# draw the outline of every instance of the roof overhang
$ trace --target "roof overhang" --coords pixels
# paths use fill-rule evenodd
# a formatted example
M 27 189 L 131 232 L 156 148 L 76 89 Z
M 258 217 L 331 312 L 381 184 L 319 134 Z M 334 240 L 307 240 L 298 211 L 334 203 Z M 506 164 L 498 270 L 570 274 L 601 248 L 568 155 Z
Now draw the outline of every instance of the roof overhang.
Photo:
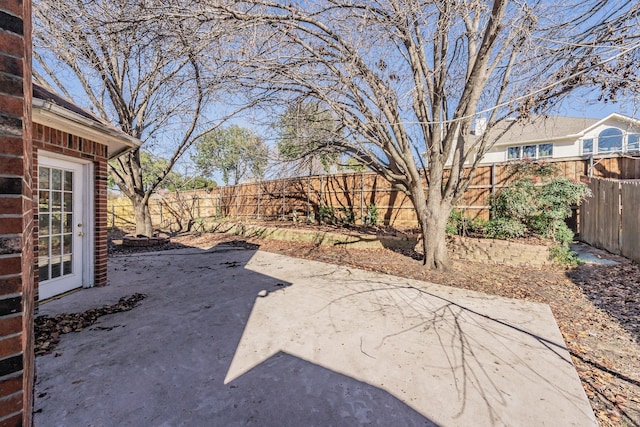
M 51 102 L 36 98 L 33 98 L 32 122 L 40 124 L 72 134 L 107 146 L 108 158 L 112 159 L 137 148 L 141 145 L 141 141 L 129 135 L 114 127 L 108 126 L 97 121 L 91 120 L 76 113 Z

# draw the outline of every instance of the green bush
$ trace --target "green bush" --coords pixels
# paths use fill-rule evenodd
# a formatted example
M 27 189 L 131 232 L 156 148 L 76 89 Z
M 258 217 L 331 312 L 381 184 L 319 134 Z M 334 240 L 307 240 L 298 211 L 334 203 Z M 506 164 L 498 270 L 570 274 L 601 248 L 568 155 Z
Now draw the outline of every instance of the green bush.
M 339 210 L 339 214 L 336 218 L 336 223 L 345 226 L 351 225 L 355 224 L 355 214 L 352 208 L 340 208 Z
M 526 227 L 522 222 L 511 218 L 494 218 L 487 223 L 484 228 L 485 237 L 503 239 L 510 238 L 523 237 L 526 232 Z
M 482 220 L 478 219 L 471 219 L 464 216 L 461 210 L 453 209 L 449 215 L 445 232 L 450 235 L 467 235 L 474 232 L 482 232 L 484 228 L 484 224 Z
M 578 258 L 575 252 L 571 251 L 568 245 L 561 244 L 559 245 L 555 245 L 550 248 L 550 254 L 549 258 L 555 263 L 562 266 L 569 268 L 579 266 L 582 262 Z
M 458 210 L 453 209 L 449 215 L 445 231 L 450 235 L 458 235 L 462 234 L 463 224 L 464 218 L 462 212 Z
M 503 189 L 491 202 L 491 218 L 509 218 L 521 221 L 525 221 L 529 217 L 535 214 L 537 207 L 536 199 L 537 195 L 537 191 L 534 181 L 528 178 L 513 182 L 509 187 Z
M 373 226 L 377 225 L 378 219 L 378 212 L 377 208 L 374 204 L 370 204 L 367 208 L 367 213 L 364 219 L 364 222 L 366 226 Z
M 590 195 L 587 185 L 562 177 L 552 179 L 541 185 L 537 186 L 532 178 L 524 178 L 514 182 L 511 186 L 504 189 L 491 201 L 491 210 L 492 220 L 503 219 L 509 219 L 521 222 L 527 231 L 559 242 L 569 242 L 573 239 L 573 235 L 569 236 L 571 232 L 566 226 L 565 219 L 571 215 L 571 207 L 580 203 L 582 199 Z
M 334 209 L 332 207 L 324 205 L 320 205 L 318 212 L 318 220 L 320 224 L 332 224 L 332 225 L 336 223 L 336 218 Z

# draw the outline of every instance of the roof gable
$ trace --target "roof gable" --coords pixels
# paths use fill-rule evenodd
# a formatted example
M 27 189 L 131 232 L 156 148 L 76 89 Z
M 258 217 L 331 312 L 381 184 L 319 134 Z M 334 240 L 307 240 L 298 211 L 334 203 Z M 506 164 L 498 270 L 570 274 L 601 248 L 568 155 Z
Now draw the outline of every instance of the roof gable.
M 33 122 L 41 124 L 60 130 L 106 145 L 109 158 L 114 158 L 132 149 L 138 148 L 142 142 L 78 106 L 69 100 L 33 82 L 33 105 L 32 118 Z
M 562 116 L 537 116 L 532 119 L 521 121 L 505 121 L 500 123 L 490 130 L 489 140 L 496 140 L 496 145 L 540 141 L 555 140 L 579 135 L 589 128 L 601 121 L 597 119 Z

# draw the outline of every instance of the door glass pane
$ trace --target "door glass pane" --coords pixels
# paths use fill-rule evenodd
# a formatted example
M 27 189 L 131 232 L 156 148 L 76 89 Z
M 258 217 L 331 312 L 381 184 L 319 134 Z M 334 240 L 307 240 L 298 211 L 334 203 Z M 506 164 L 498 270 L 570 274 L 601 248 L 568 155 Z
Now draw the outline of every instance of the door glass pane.
M 49 191 L 42 191 L 42 189 L 39 193 L 39 211 L 41 212 L 45 211 L 49 211 L 50 208 L 49 197 L 50 194 Z
M 65 171 L 64 178 L 64 190 L 67 191 L 72 191 L 73 177 L 73 173 L 69 171 Z
M 68 234 L 63 236 L 63 253 L 66 254 L 71 254 L 72 252 L 72 234 Z
M 39 222 L 38 227 L 38 233 L 41 235 L 48 235 L 49 233 L 49 223 L 50 215 L 48 214 L 39 214 L 38 218 Z
M 587 139 L 583 140 L 583 154 L 589 154 L 593 153 L 593 139 Z
M 70 212 L 73 210 L 72 207 L 72 193 L 69 193 L 65 192 L 63 197 L 64 203 L 64 211 L 66 212 Z
M 60 257 L 55 257 L 57 258 L 52 258 L 51 271 L 51 279 L 56 278 L 61 276 L 61 261 Z
M 71 233 L 72 231 L 73 215 L 71 214 L 65 214 L 64 217 L 63 227 L 62 229 L 63 233 Z
M 60 191 L 62 188 L 62 171 L 58 169 L 52 169 L 51 175 L 52 185 L 51 189 Z
M 51 210 L 54 212 L 60 212 L 62 209 L 62 193 L 60 192 L 52 191 L 51 194 Z
M 62 274 L 65 275 L 71 274 L 72 270 L 72 268 L 71 255 L 67 255 L 62 257 Z
M 52 236 L 50 241 L 51 245 L 51 254 L 52 256 L 61 255 L 61 247 L 62 249 L 61 242 L 61 236 Z
M 46 258 L 45 257 L 44 262 L 39 262 L 39 281 L 42 281 L 49 280 L 49 268 L 48 259 Z
M 70 260 L 66 260 L 64 261 L 63 262 L 63 275 L 68 275 L 72 273 L 72 264 Z
M 40 189 L 49 189 L 50 187 L 50 181 L 49 183 L 50 175 L 50 168 L 40 167 L 39 172 L 39 180 L 38 184 Z
M 51 234 L 57 234 L 61 233 L 62 227 L 61 229 L 61 224 L 62 216 L 60 213 L 56 213 L 52 215 L 51 226 Z
M 48 256 L 49 252 L 49 237 L 39 237 L 38 242 L 38 251 L 40 256 Z

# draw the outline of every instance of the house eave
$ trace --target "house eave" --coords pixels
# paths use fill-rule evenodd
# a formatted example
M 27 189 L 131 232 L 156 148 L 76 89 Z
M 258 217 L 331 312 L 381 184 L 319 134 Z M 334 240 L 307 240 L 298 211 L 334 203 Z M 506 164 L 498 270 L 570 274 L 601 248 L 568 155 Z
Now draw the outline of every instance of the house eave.
M 584 135 L 584 131 L 576 134 L 570 135 L 565 135 L 557 137 L 536 139 L 520 141 L 512 141 L 498 142 L 494 144 L 494 147 L 503 147 L 517 145 L 528 145 L 544 143 L 549 143 L 565 141 L 571 141 L 580 138 Z
M 112 159 L 126 153 L 139 147 L 141 143 L 138 139 L 130 136 L 115 128 L 110 127 L 89 119 L 50 102 L 36 98 L 34 98 L 33 103 L 32 118 L 33 122 L 53 128 L 65 131 L 69 133 L 107 146 L 108 158 Z

